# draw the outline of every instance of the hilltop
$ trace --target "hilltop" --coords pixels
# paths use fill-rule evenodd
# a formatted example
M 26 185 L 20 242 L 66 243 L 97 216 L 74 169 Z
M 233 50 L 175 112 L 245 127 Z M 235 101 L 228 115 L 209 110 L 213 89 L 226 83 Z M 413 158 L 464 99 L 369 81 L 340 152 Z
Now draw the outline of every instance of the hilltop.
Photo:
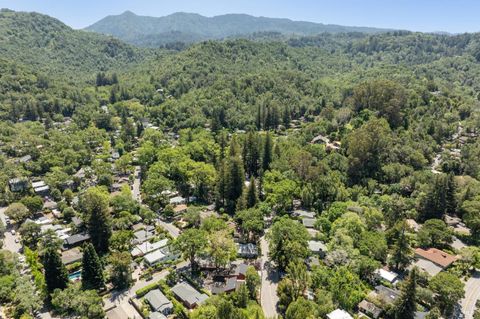
M 303 36 L 324 33 L 334 33 L 359 32 L 373 34 L 391 31 L 386 29 L 346 26 L 298 21 L 294 21 L 287 19 L 256 17 L 244 14 L 229 14 L 210 17 L 206 17 L 198 14 L 181 12 L 162 17 L 139 16 L 127 10 L 124 14 L 108 16 L 85 29 L 87 30 L 114 36 L 126 42 L 140 46 L 155 47 L 173 42 L 182 42 L 191 43 L 206 40 L 211 40 L 250 35 L 261 32 L 277 32 L 281 34 Z

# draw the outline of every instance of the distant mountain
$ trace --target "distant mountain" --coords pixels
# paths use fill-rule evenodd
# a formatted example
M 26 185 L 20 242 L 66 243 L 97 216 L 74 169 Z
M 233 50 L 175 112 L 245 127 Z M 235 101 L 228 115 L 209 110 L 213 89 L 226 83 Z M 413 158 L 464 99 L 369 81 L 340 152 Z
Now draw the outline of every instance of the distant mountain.
M 120 15 L 108 16 L 85 29 L 92 31 L 113 36 L 132 44 L 148 47 L 154 47 L 173 42 L 184 42 L 191 43 L 211 39 L 218 39 L 247 36 L 255 33 L 270 32 L 275 32 L 287 35 L 293 35 L 308 36 L 326 32 L 331 33 L 360 32 L 373 34 L 386 32 L 392 30 L 364 27 L 356 27 L 325 24 L 274 18 L 256 17 L 244 14 L 230 14 L 211 17 L 205 17 L 198 14 L 188 13 L 176 13 L 162 17 L 139 16 L 129 10 Z
M 130 63 L 134 63 L 143 60 L 143 49 L 137 48 L 112 37 L 85 31 L 72 29 L 60 21 L 51 17 L 37 13 L 18 12 L 2 9 L 0 13 L 0 58 L 13 61 L 39 71 L 48 72 L 52 75 L 68 74 L 72 79 L 80 77 L 79 70 L 87 72 L 92 71 L 106 70 L 120 66 L 124 67 Z

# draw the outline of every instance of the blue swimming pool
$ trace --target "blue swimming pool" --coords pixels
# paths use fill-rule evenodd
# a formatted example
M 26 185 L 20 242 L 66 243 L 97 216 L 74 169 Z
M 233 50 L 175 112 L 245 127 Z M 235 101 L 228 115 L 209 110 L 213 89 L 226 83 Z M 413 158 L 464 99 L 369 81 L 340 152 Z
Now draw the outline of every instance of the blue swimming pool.
M 77 281 L 81 279 L 81 271 L 79 271 L 81 270 L 77 271 L 73 273 L 68 275 L 69 280 L 73 281 Z

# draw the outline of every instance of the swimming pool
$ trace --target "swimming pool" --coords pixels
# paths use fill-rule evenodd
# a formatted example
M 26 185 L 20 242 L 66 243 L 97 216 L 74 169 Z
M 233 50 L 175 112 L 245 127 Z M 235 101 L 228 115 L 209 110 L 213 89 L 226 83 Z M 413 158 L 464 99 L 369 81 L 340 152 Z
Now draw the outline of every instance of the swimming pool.
M 81 270 L 80 270 L 78 271 L 77 271 L 73 273 L 68 275 L 69 280 L 72 281 L 79 281 L 81 278 Z

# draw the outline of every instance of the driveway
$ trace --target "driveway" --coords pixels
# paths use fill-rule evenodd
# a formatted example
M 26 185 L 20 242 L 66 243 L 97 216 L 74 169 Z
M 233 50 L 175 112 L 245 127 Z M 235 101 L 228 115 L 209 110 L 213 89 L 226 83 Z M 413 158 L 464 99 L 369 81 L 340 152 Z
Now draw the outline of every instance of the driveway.
M 277 304 L 279 299 L 277 295 L 277 288 L 280 277 L 277 268 L 271 267 L 268 258 L 269 249 L 268 247 L 268 243 L 264 236 L 263 236 L 260 241 L 262 253 L 261 260 L 261 265 L 262 269 L 261 276 L 261 305 L 264 312 L 265 318 L 275 318 L 279 315 L 277 309 Z
M 476 308 L 476 301 L 480 299 L 480 271 L 476 271 L 472 277 L 465 283 L 465 298 L 461 302 L 462 312 L 465 319 L 472 319 L 474 312 Z

